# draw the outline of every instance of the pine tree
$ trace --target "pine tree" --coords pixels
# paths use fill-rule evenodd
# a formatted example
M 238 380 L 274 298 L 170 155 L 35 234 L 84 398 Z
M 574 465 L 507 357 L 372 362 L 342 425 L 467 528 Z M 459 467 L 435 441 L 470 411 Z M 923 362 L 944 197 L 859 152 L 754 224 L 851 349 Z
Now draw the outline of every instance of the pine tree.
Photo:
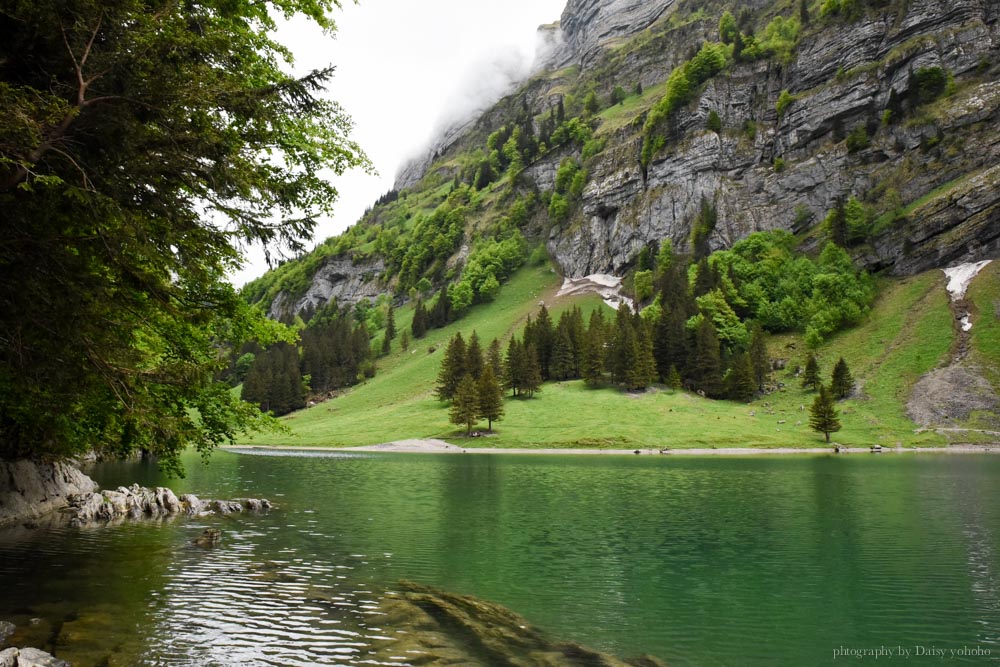
M 809 353 L 806 360 L 801 386 L 806 389 L 817 390 L 821 387 L 819 366 L 814 354 Z
M 450 423 L 466 426 L 466 436 L 471 434 L 472 428 L 478 416 L 479 404 L 477 386 L 471 375 L 466 374 L 462 377 L 455 390 L 449 413 Z
M 459 331 L 450 341 L 437 378 L 437 395 L 440 400 L 448 400 L 453 398 L 460 382 L 464 376 L 468 374 L 465 366 L 467 361 L 465 341 Z
M 806 27 L 810 22 L 810 17 L 807 0 L 800 0 L 799 5 L 799 17 L 801 26 Z
M 486 364 L 477 384 L 478 410 L 478 417 L 488 419 L 488 429 L 492 432 L 492 423 L 501 419 L 504 414 L 502 388 L 494 373 L 491 364 Z
M 540 309 L 534 324 L 532 341 L 537 352 L 540 372 L 543 381 L 551 378 L 550 368 L 555 341 L 554 329 L 550 315 L 544 303 Z M 529 340 L 525 339 L 526 345 Z
M 748 351 L 753 381 L 756 391 L 763 391 L 770 371 L 770 362 L 764 337 L 763 327 L 757 322 L 753 322 L 750 328 L 750 342 Z
M 850 395 L 853 391 L 854 380 L 844 358 L 840 357 L 838 361 L 835 365 L 832 372 L 831 393 L 836 399 L 843 399 Z
M 613 383 L 625 383 L 629 370 L 634 366 L 637 350 L 631 310 L 627 304 L 623 302 L 619 306 L 616 316 L 614 328 L 608 342 L 608 354 L 607 365 Z
M 410 341 L 409 338 L 409 334 L 405 330 L 401 333 L 400 340 L 400 347 L 403 352 L 407 351 L 409 346 Z
M 391 350 L 391 339 L 388 335 L 388 332 L 385 333 L 387 334 L 383 336 L 381 347 L 381 353 L 384 357 L 389 354 Z
M 672 389 L 678 389 L 682 386 L 682 382 L 680 374 L 675 366 L 671 366 L 665 379 L 666 385 Z
M 826 221 L 829 240 L 842 248 L 846 248 L 848 244 L 848 233 L 845 204 L 844 198 L 838 198 L 833 209 L 828 216 Z
M 830 433 L 838 431 L 842 428 L 831 396 L 827 388 L 820 383 L 819 389 L 819 393 L 814 400 L 810 410 L 810 418 L 809 422 L 812 429 L 818 432 L 824 433 L 826 442 L 830 442 Z

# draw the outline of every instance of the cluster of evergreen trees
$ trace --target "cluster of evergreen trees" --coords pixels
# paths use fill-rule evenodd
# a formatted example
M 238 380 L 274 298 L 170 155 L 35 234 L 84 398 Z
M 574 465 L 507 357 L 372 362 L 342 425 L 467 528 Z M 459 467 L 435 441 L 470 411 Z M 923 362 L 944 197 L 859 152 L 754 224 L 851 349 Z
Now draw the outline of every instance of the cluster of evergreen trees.
M 501 419 L 504 413 L 501 387 L 499 379 L 501 375 L 501 359 L 499 342 L 494 338 L 484 355 L 477 333 L 474 330 L 467 344 L 459 331 L 449 342 L 437 380 L 437 395 L 440 400 L 451 400 L 450 422 L 465 426 L 467 434 L 471 433 L 474 423 L 485 418 L 491 431 L 493 422 Z
M 260 406 L 261 410 L 280 416 L 305 407 L 308 393 L 322 394 L 356 384 L 365 377 L 373 377 L 375 369 L 370 346 L 370 337 L 365 321 L 358 322 L 347 310 L 339 312 L 334 308 L 331 314 L 314 317 L 301 332 L 298 346 L 282 342 L 256 353 L 243 380 L 241 399 Z M 392 340 L 387 324 L 386 341 Z
M 822 382 L 819 365 L 814 355 L 810 353 L 807 358 L 803 373 L 802 382 L 803 388 L 818 391 L 810 410 L 810 426 L 813 430 L 823 433 L 828 443 L 830 439 L 830 433 L 841 430 L 841 424 L 834 403 L 835 399 L 845 398 L 853 392 L 854 380 L 845 359 L 841 356 L 833 367 L 830 385 L 826 385 Z

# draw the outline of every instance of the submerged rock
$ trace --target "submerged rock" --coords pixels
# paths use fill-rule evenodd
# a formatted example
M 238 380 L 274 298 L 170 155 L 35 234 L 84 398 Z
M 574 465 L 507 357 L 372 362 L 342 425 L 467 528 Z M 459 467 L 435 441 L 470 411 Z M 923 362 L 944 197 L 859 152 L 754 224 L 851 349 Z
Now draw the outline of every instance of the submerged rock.
M 518 666 L 663 667 L 663 662 L 649 656 L 626 661 L 575 643 L 554 640 L 519 616 L 506 608 L 474 597 L 448 593 L 410 582 L 400 582 L 398 590 L 388 594 L 381 604 L 382 615 L 373 618 L 381 627 L 394 628 L 394 636 L 379 640 L 371 657 L 375 662 L 398 660 L 395 656 L 406 655 L 408 663 L 424 665 L 451 665 L 484 664 L 500 666 Z
M 203 531 L 203 533 L 192 541 L 195 545 L 205 548 L 214 547 L 221 543 L 222 533 L 220 529 L 214 528 L 208 528 Z

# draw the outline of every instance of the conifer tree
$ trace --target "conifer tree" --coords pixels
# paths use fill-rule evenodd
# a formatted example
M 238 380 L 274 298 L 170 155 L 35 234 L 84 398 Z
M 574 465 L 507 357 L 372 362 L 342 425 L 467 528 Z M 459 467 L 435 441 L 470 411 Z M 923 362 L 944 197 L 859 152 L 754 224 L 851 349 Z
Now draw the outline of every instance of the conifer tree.
M 472 375 L 474 380 L 478 380 L 482 372 L 484 364 L 484 360 L 478 335 L 476 331 L 473 331 L 466 347 L 466 354 L 465 371 Z
M 437 378 L 437 395 L 440 400 L 448 400 L 453 398 L 460 382 L 464 376 L 468 374 L 465 366 L 467 361 L 465 341 L 459 331 L 450 341 Z
M 826 387 L 820 384 L 819 391 L 810 409 L 810 418 L 809 422 L 812 429 L 825 435 L 826 442 L 830 442 L 830 433 L 841 430 L 841 425 L 832 397 Z
M 554 329 L 550 315 L 544 303 L 540 309 L 533 328 L 533 334 L 530 340 L 526 338 L 525 343 L 532 343 L 536 350 L 542 381 L 547 380 L 551 378 L 550 368 L 555 340 Z
M 763 391 L 770 371 L 770 362 L 765 342 L 763 329 L 759 323 L 755 321 L 750 328 L 749 357 L 755 391 Z
M 584 342 L 581 364 L 581 374 L 588 386 L 595 387 L 599 386 L 603 383 L 605 350 L 605 324 L 600 309 L 595 309 L 591 314 Z
M 384 357 L 389 354 L 391 350 L 391 340 L 386 333 L 383 337 L 381 345 L 381 353 Z
M 524 382 L 522 382 L 525 364 L 524 357 L 524 348 L 516 336 L 512 336 L 507 349 L 504 364 L 502 382 L 504 388 L 512 390 L 512 396 L 517 396 Z
M 639 323 L 634 327 L 636 334 L 634 339 L 635 350 L 633 364 L 627 373 L 627 383 L 630 389 L 637 390 L 646 389 L 656 377 L 656 367 L 652 347 L 652 340 L 647 325 L 640 319 Z
M 386 318 L 385 335 L 385 339 L 390 341 L 396 338 L 396 328 L 394 318 L 394 309 L 392 305 L 389 305 Z
M 426 333 L 428 326 L 428 313 L 425 305 L 422 299 L 418 298 L 415 306 L 413 319 L 411 325 L 411 332 L 415 339 L 423 338 Z
M 492 368 L 494 376 L 499 382 L 503 374 L 503 367 L 501 350 L 499 340 L 494 338 L 491 342 L 486 354 L 486 363 Z
M 479 413 L 479 400 L 476 382 L 470 375 L 466 374 L 462 378 L 455 389 L 449 413 L 450 422 L 457 425 L 464 425 L 466 429 L 466 435 L 470 435 Z
M 665 379 L 666 385 L 672 389 L 679 389 L 682 385 L 682 380 L 679 372 L 675 366 L 671 366 Z
M 409 334 L 405 330 L 401 333 L 400 340 L 400 347 L 403 352 L 407 351 L 409 346 Z
M 504 414 L 502 388 L 494 373 L 491 365 L 487 363 L 484 368 L 477 384 L 478 408 L 478 417 L 488 419 L 488 429 L 492 432 L 492 423 L 501 419 Z
M 629 371 L 636 362 L 637 349 L 631 311 L 628 305 L 622 302 L 618 309 L 613 330 L 609 340 L 607 367 L 611 374 L 612 383 L 625 383 Z
M 826 221 L 829 240 L 838 246 L 845 248 L 848 246 L 848 233 L 845 204 L 843 197 L 837 199 L 833 209 L 829 214 Z
M 521 392 L 530 398 L 537 392 L 541 390 L 542 380 L 540 362 L 539 364 L 537 353 L 533 345 L 527 343 L 523 349 L 521 385 Z
M 814 354 L 809 353 L 806 360 L 801 385 L 804 389 L 818 390 L 821 386 L 819 365 Z
M 575 364 L 573 356 L 572 345 L 567 331 L 557 329 L 555 336 L 555 341 L 553 349 L 553 354 L 550 371 L 552 380 L 565 380 L 573 377 Z
M 845 398 L 851 394 L 853 390 L 854 382 L 852 375 L 843 357 L 840 357 L 833 369 L 831 387 L 830 391 L 834 398 L 840 399 Z
M 750 354 L 743 352 L 739 352 L 733 357 L 729 373 L 726 378 L 727 382 L 727 396 L 733 400 L 747 402 L 752 399 L 757 389 L 757 385 L 755 381 Z
M 695 386 L 710 397 L 719 397 L 722 392 L 722 370 L 719 338 L 711 318 L 702 316 L 694 335 L 689 374 Z

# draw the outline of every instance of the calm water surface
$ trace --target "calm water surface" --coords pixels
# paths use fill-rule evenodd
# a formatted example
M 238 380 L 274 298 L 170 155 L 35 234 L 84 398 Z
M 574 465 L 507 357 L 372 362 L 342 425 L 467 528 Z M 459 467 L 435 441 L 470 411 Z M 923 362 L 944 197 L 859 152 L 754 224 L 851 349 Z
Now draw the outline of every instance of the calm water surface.
M 166 480 L 143 464 L 101 465 L 91 472 L 105 488 L 127 483 L 164 484 L 205 497 L 268 496 L 281 507 L 267 516 L 213 517 L 97 528 L 10 532 L 0 535 L 0 618 L 17 622 L 23 639 L 48 646 L 79 665 L 302 665 L 365 664 L 368 639 L 393 631 L 376 626 L 373 614 L 382 593 L 402 578 L 502 603 L 559 638 L 575 640 L 617 655 L 655 654 L 671 665 L 813 665 L 875 662 L 834 655 L 840 651 L 903 647 L 912 653 L 907 661 L 880 657 L 878 664 L 984 664 L 1000 661 L 1000 457 L 919 455 L 722 458 L 568 456 L 337 454 L 287 456 L 217 453 L 206 467 L 191 457 L 186 480 Z M 223 545 L 210 551 L 189 543 L 209 526 L 223 529 Z M 950 649 L 989 651 L 990 655 L 950 657 Z M 935 649 L 947 652 L 948 659 L 927 656 Z

